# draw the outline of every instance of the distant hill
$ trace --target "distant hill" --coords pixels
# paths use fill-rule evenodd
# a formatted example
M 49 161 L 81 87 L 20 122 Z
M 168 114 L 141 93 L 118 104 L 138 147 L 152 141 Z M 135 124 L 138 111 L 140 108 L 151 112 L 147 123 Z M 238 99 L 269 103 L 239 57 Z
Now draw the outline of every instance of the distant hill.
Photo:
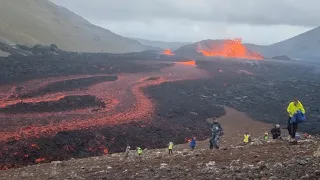
M 38 44 L 42 44 L 46 45 L 55 44 L 60 48 L 67 51 L 84 52 L 109 52 L 114 53 L 137 52 L 151 49 L 136 41 L 116 34 L 110 31 L 94 25 L 65 8 L 54 4 L 48 0 L 0 0 L 0 41 L 8 42 L 14 44 L 20 44 L 30 46 Z
M 290 58 L 284 55 L 279 55 L 281 56 L 276 56 L 271 58 L 271 59 L 280 60 L 292 60 Z
M 320 60 L 320 27 L 311 30 L 283 41 L 273 44 L 266 46 L 262 46 L 251 44 L 246 44 L 247 47 L 252 50 L 260 53 L 267 57 L 271 57 L 281 55 L 285 55 L 289 57 L 290 59 L 303 60 Z
M 148 40 L 137 38 L 131 38 L 138 41 L 142 44 L 147 46 L 156 47 L 163 49 L 168 49 L 175 50 L 185 45 L 190 44 L 190 42 L 173 42 L 157 41 Z

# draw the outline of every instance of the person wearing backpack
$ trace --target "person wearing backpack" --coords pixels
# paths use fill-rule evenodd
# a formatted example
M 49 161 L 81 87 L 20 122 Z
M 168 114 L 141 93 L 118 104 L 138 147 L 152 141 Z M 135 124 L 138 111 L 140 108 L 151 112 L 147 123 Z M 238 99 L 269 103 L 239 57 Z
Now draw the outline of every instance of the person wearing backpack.
M 220 136 L 224 135 L 223 134 L 223 130 L 221 125 L 217 120 L 216 118 L 211 125 L 212 136 L 210 140 L 210 149 L 213 149 L 214 146 L 215 149 L 219 149 L 218 143 L 219 141 Z
M 298 128 L 298 124 L 304 121 L 305 121 L 305 110 L 301 102 L 296 99 L 294 101 L 290 102 L 287 108 L 287 111 L 289 115 L 288 122 L 287 126 L 288 132 L 291 138 L 294 139 Z

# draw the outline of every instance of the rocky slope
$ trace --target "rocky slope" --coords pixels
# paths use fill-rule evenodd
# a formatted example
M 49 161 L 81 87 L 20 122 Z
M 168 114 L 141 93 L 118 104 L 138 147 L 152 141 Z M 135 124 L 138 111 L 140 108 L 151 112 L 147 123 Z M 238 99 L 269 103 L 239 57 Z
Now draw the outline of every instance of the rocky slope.
M 174 151 L 174 155 L 168 155 L 166 149 L 150 150 L 146 150 L 142 156 L 138 157 L 133 150 L 126 159 L 123 153 L 85 159 L 65 161 L 66 162 L 57 161 L 46 164 L 39 165 L 5 171 L 0 171 L 0 179 L 23 179 L 27 180 L 58 179 L 163 179 L 248 179 L 274 180 L 283 179 L 301 179 L 316 180 L 320 178 L 320 149 L 318 139 L 300 141 L 297 145 L 292 145 L 286 141 L 275 141 L 263 142 L 255 138 L 251 145 L 226 146 L 219 150 L 211 150 L 199 148 L 194 151 L 190 151 L 186 149 L 181 151 Z
M 17 1 L 7 0 L 2 0 L 0 3 L 0 41 L 1 41 L 11 44 L 19 44 L 31 46 L 38 44 L 48 45 L 53 44 L 57 44 L 59 48 L 69 51 L 84 52 L 110 52 L 114 53 L 137 52 L 146 50 L 146 46 L 142 45 L 138 41 L 120 36 L 108 30 L 93 25 L 86 20 L 70 11 L 65 8 L 56 5 L 47 0 L 21 0 Z

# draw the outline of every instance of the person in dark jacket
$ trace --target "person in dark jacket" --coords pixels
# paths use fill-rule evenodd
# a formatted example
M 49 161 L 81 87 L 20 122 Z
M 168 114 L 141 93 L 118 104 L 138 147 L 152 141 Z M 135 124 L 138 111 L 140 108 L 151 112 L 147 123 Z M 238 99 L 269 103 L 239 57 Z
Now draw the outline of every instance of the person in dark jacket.
M 280 139 L 281 137 L 281 132 L 280 125 L 278 124 L 276 124 L 274 128 L 271 129 L 271 132 L 273 139 Z
M 216 148 L 214 149 L 219 149 L 218 143 L 219 141 L 220 136 L 224 135 L 223 134 L 223 130 L 221 125 L 217 120 L 216 118 L 211 125 L 212 136 L 209 142 L 210 144 L 210 149 Z

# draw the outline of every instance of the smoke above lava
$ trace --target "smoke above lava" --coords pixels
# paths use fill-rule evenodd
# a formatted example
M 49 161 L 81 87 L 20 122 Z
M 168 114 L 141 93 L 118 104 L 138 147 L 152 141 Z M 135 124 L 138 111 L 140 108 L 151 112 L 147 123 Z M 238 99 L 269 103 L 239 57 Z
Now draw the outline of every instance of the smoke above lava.
M 162 54 L 167 55 L 172 55 L 170 56 L 174 55 L 172 51 L 170 50 L 172 49 L 167 49 L 163 51 Z
M 234 38 L 236 39 L 226 40 L 223 41 L 223 45 L 219 47 L 218 46 L 208 45 L 211 46 L 205 49 L 202 46 L 200 42 L 198 43 L 197 48 L 197 52 L 198 52 L 205 56 L 215 56 L 229 58 L 249 59 L 256 60 L 262 60 L 263 56 L 258 53 L 253 52 L 247 49 L 242 43 L 242 39 L 240 38 Z

